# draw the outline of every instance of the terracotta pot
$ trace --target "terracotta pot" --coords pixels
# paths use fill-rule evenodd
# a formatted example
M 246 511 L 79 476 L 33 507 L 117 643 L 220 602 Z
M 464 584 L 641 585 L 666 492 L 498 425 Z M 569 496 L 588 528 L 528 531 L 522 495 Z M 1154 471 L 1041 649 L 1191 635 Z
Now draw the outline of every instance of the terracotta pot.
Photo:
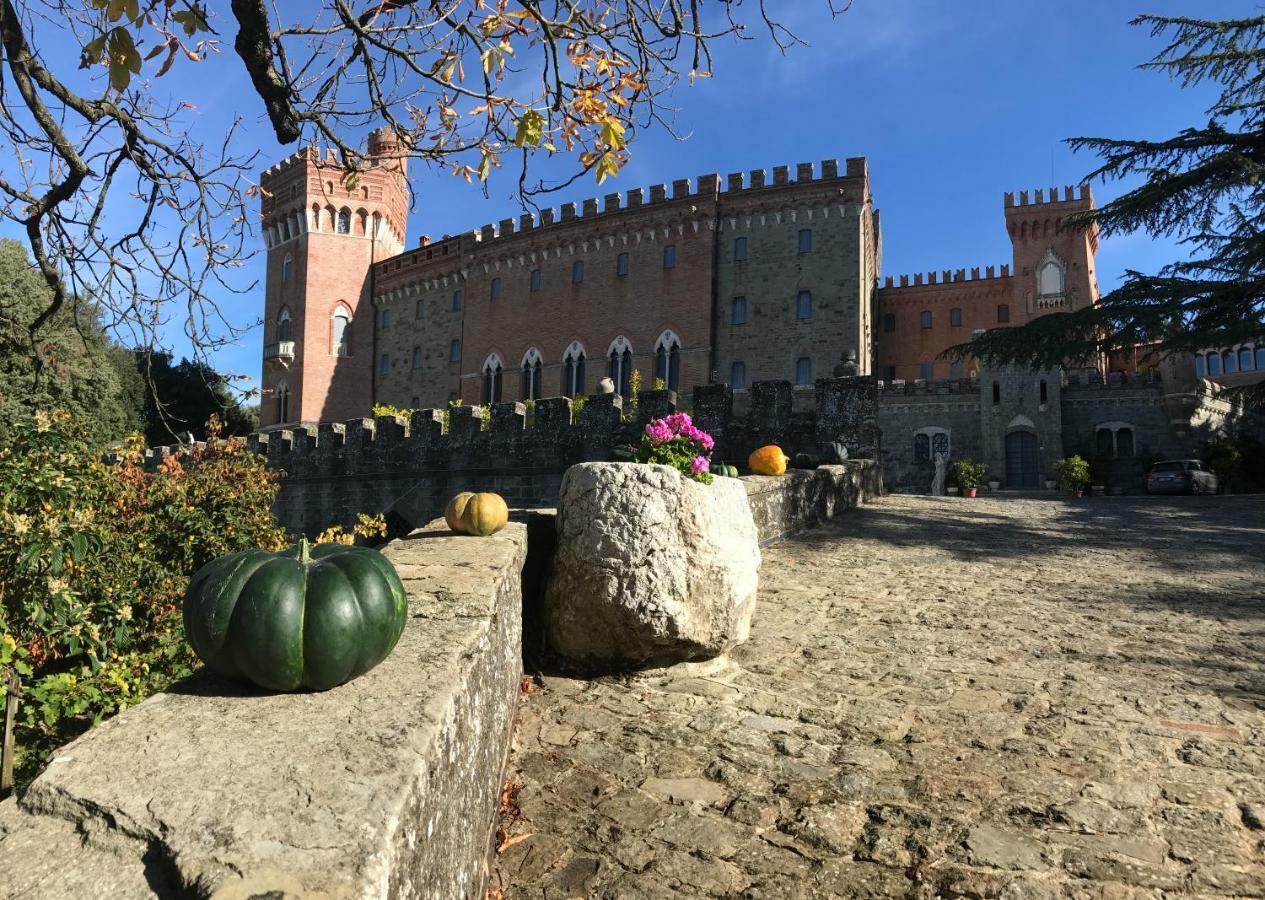
M 1071 497 L 1079 497 L 1083 496 L 1083 489 L 1078 489 L 1073 491 L 1073 490 L 1066 491 L 1066 496 Z
M 973 498 L 977 496 L 978 488 L 974 487 L 970 487 L 968 488 L 962 488 L 961 491 L 962 495 L 969 498 Z

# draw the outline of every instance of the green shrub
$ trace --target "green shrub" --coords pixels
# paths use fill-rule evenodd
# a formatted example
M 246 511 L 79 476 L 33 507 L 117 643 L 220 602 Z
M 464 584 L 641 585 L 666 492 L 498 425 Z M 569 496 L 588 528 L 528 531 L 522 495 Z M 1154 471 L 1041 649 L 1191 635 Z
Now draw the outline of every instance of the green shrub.
M 1054 463 L 1054 473 L 1060 489 L 1072 492 L 1081 490 L 1090 483 L 1090 467 L 1088 462 L 1078 455 L 1059 460 Z
M 123 447 L 116 464 L 103 463 L 99 449 L 86 444 L 68 413 L 39 413 L 11 433 L 12 441 L 0 450 L 0 665 L 14 665 L 25 686 L 18 730 L 20 783 L 29 780 L 52 749 L 105 717 L 135 703 L 191 670 L 197 663 L 183 639 L 179 604 L 191 573 L 215 557 L 254 546 L 274 551 L 285 546 L 285 535 L 270 515 L 279 476 L 265 469 L 263 459 L 247 451 L 243 439 L 221 440 L 215 419 L 207 426 L 211 443 L 166 458 L 153 472 L 143 469 L 143 441 L 136 435 Z
M 965 459 L 954 462 L 953 473 L 954 479 L 960 489 L 967 489 L 978 488 L 984 479 L 988 468 L 986 463 Z

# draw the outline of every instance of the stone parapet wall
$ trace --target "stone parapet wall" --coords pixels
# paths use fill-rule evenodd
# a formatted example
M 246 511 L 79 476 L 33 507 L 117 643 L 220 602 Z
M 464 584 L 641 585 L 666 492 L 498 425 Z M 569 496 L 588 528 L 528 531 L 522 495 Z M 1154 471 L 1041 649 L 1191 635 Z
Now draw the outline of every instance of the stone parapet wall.
M 520 402 L 495 403 L 485 415 L 483 406 L 459 406 L 445 413 L 431 408 L 414 412 L 409 420 L 392 416 L 299 426 L 249 437 L 249 446 L 267 456 L 269 468 L 286 472 L 273 513 L 290 530 L 313 535 L 334 523 L 351 524 L 358 513 L 387 515 L 398 532 L 434 518 L 453 495 L 464 490 L 497 491 L 518 509 L 555 506 L 563 472 L 574 463 L 628 458 L 648 421 L 677 411 L 678 397 L 673 391 L 641 391 L 635 416 L 625 416 L 624 400 L 614 393 L 588 396 L 578 417 L 573 416 L 571 400 L 563 397 L 536 400 L 531 412 Z M 716 437 L 715 459 L 742 466 L 753 449 L 774 442 L 790 453 L 822 454 L 831 443 L 843 444 L 851 458 L 879 457 L 878 394 L 873 377 L 820 379 L 811 393 L 812 407 L 796 411 L 791 384 L 785 381 L 756 382 L 750 390 L 750 410 L 744 418 L 734 415 L 732 391 L 722 383 L 694 388 L 692 411 L 699 425 Z M 169 451 L 159 447 L 150 453 L 155 464 Z
M 20 801 L 0 805 L 0 897 L 59 900 L 167 896 L 359 898 L 406 897 L 446 899 L 483 897 L 490 838 L 521 677 L 521 574 L 526 556 L 526 527 L 515 523 L 488 540 L 453 536 L 438 522 L 385 548 L 409 594 L 409 619 L 397 648 L 382 664 L 360 678 L 325 693 L 270 694 L 199 674 L 117 716 L 59 751 Z
M 821 466 L 814 470 L 791 470 L 784 476 L 745 476 L 741 480 L 746 490 L 760 545 L 764 546 L 803 530 L 817 526 L 840 514 L 880 495 L 883 490 L 882 466 L 874 460 L 848 460 L 841 464 Z

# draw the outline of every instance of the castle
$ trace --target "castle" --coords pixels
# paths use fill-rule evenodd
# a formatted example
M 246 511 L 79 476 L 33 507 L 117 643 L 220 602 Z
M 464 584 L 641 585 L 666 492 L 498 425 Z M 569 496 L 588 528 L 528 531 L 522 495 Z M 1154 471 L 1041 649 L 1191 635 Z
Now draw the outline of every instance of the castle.
M 1058 400 L 1063 373 L 982 373 L 976 362 L 941 360 L 940 353 L 983 329 L 1022 324 L 1049 312 L 1073 310 L 1097 302 L 1097 229 L 1061 229 L 1065 217 L 1095 208 L 1088 186 L 1005 194 L 1003 209 L 1013 260 L 999 266 L 883 277 L 880 219 L 864 158 L 730 174 L 722 181 L 715 173 L 551 209 L 408 247 L 406 233 L 409 192 L 406 167 L 392 132 L 384 128 L 369 136 L 367 162 L 351 180 L 332 156 L 310 147 L 262 173 L 262 224 L 267 245 L 263 425 L 267 427 L 365 417 L 375 404 L 415 409 L 585 396 L 606 376 L 627 400 L 636 380 L 686 394 L 694 385 L 728 384 L 738 413 L 746 410 L 756 382 L 789 381 L 793 410 L 811 407 L 816 380 L 836 374 L 874 376 L 884 387 L 889 482 L 918 484 L 936 452 L 972 449 L 1011 487 L 1036 487 L 1048 476 L 1054 458 L 1097 439 L 1093 432 L 1065 440 Z M 895 398 L 951 390 L 958 408 L 970 393 L 972 413 L 956 420 L 947 405 Z M 1151 452 L 1169 454 L 1187 445 L 1157 437 Z M 1194 391 L 1193 365 L 1180 386 Z M 1086 371 L 1086 386 L 1108 381 Z M 906 421 L 896 410 L 914 410 L 920 418 Z M 1130 424 L 1116 416 L 1113 433 Z M 1144 455 L 1130 437 L 1130 455 Z

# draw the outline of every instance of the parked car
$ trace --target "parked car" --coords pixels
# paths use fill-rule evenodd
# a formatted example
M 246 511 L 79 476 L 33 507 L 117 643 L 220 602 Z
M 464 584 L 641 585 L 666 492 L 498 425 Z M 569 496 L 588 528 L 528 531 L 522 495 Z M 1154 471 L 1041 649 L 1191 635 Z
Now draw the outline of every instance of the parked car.
M 1173 493 L 1208 494 L 1216 493 L 1218 489 L 1218 478 L 1200 459 L 1161 461 L 1154 464 L 1146 477 L 1146 488 L 1148 493 Z

